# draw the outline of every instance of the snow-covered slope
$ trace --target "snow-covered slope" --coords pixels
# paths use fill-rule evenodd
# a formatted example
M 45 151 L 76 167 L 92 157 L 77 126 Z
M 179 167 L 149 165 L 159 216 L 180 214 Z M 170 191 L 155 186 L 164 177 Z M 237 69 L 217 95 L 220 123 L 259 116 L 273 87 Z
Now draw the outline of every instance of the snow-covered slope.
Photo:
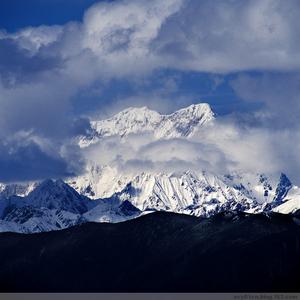
M 92 121 L 91 124 L 94 131 L 90 136 L 82 137 L 79 144 L 84 147 L 96 142 L 103 137 L 118 135 L 122 137 L 132 134 L 151 132 L 156 139 L 163 139 L 181 137 L 188 137 L 193 135 L 198 129 L 214 120 L 214 114 L 209 105 L 205 103 L 194 104 L 186 108 L 181 109 L 169 115 L 162 115 L 155 111 L 151 110 L 146 107 L 136 108 L 129 108 L 106 120 Z
M 104 199 L 99 200 L 98 205 L 84 214 L 83 216 L 87 221 L 100 222 L 109 222 L 113 223 L 135 218 L 141 215 L 141 211 L 133 205 L 131 202 L 126 200 L 122 201 L 120 198 L 115 196 L 115 197 Z
M 282 202 L 283 203 L 279 205 L 274 208 L 273 211 L 280 213 L 286 214 L 290 214 L 300 211 L 300 188 L 296 186 L 293 186 L 284 198 Z
M 83 189 L 79 182 L 73 181 L 73 187 L 81 190 L 82 193 L 97 198 L 104 192 L 107 194 L 113 194 L 118 196 L 122 201 L 127 200 L 142 211 L 151 210 L 159 210 L 170 211 L 189 214 L 206 217 L 225 210 L 239 210 L 255 213 L 270 210 L 284 202 L 292 185 L 288 179 L 284 174 L 270 175 L 241 173 L 232 175 L 219 175 L 203 171 L 195 172 L 188 171 L 180 173 L 166 174 L 162 173 L 154 174 L 144 172 L 140 174 L 131 176 L 128 175 L 123 177 L 111 168 L 106 175 L 107 167 L 103 169 L 99 168 L 96 176 L 99 181 L 100 185 L 94 184 L 97 180 L 88 180 L 85 176 L 86 181 Z M 102 185 L 103 189 L 99 189 Z
M 25 198 L 23 202 L 35 207 L 45 207 L 49 209 L 60 209 L 76 214 L 80 214 L 84 213 L 94 206 L 94 202 L 91 201 L 86 197 L 78 193 L 72 188 L 67 184 L 61 180 L 55 180 L 48 179 L 39 184 L 36 189 L 35 189 Z
M 1 222 L 0 231 L 13 231 L 23 233 L 31 233 L 49 231 L 62 229 L 67 228 L 71 226 L 77 225 L 85 221 L 80 214 L 76 214 L 66 211 L 59 209 L 50 209 L 43 207 L 38 208 L 33 206 L 22 206 L 20 207 L 10 208 L 6 213 Z
M 38 183 L 36 182 L 30 182 L 26 183 L 14 183 L 8 184 L 0 183 L 0 199 L 3 198 L 8 198 L 13 195 L 22 197 L 26 196 L 33 190 L 34 190 Z
M 87 166 L 86 172 L 82 175 L 68 180 L 67 183 L 74 188 L 77 192 L 86 196 L 92 199 L 107 198 L 112 197 L 116 193 L 122 191 L 125 187 L 134 177 L 134 176 L 127 174 L 120 173 L 117 168 L 109 166 L 103 166 L 90 162 Z
M 60 180 L 52 180 L 48 179 L 36 185 L 38 186 L 26 196 L 22 197 L 16 196 L 12 196 L 0 199 L 0 232 L 7 231 L 12 231 L 25 233 L 29 233 L 45 231 L 58 230 L 89 221 L 102 221 L 117 222 L 136 217 L 140 214 L 140 211 L 132 205 L 118 199 L 92 200 L 87 197 L 76 192 L 72 187 Z

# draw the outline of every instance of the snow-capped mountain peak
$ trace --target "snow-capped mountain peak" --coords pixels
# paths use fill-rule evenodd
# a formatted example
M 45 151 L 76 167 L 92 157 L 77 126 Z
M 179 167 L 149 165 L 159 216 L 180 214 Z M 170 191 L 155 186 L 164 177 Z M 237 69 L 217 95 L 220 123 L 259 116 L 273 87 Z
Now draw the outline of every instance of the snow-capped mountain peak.
M 115 135 L 125 137 L 130 134 L 150 133 L 153 134 L 156 139 L 163 139 L 183 137 L 188 137 L 194 134 L 194 132 L 214 120 L 215 115 L 208 103 L 201 103 L 199 104 L 194 104 L 170 114 L 161 114 L 144 106 L 145 107 L 131 107 L 124 110 L 106 120 L 92 121 L 91 125 L 94 131 L 91 135 L 81 138 L 79 143 L 83 148 L 98 141 L 102 138 Z
M 170 116 L 174 116 L 174 115 L 178 116 L 183 115 L 187 116 L 191 119 L 196 118 L 202 117 L 200 118 L 206 117 L 210 119 L 212 119 L 215 115 L 210 106 L 208 103 L 199 103 L 197 104 L 191 104 L 190 106 L 180 109 L 169 115 Z
M 185 108 L 183 108 L 169 115 L 163 115 L 164 122 L 157 132 L 156 136 L 159 138 L 166 138 L 187 137 L 191 136 L 197 130 L 209 123 L 215 119 L 215 115 L 211 108 L 209 104 L 205 103 L 198 104 L 193 104 Z
M 27 196 L 26 200 L 31 206 L 38 207 L 43 207 L 51 209 L 62 209 L 69 212 L 78 214 L 86 212 L 89 208 L 89 201 L 86 197 L 81 195 L 75 190 L 63 181 L 60 179 L 56 180 L 48 179 L 42 182 L 31 192 Z

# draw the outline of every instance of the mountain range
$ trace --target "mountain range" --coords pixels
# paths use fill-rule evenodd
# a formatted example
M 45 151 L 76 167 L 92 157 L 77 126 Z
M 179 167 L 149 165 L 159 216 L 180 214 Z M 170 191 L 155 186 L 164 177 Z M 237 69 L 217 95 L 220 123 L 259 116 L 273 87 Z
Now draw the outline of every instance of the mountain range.
M 10 231 L 28 233 L 57 230 L 92 221 L 97 222 L 110 222 L 114 223 L 136 218 L 142 215 L 157 211 L 173 212 L 207 218 L 226 211 L 239 211 L 249 213 L 268 213 L 272 211 L 287 214 L 294 214 L 300 207 L 300 189 L 292 183 L 285 174 L 254 174 L 243 171 L 238 171 L 227 174 L 223 174 L 201 169 L 189 169 L 171 172 L 163 172 L 155 170 L 133 170 L 123 173 L 115 164 L 102 164 L 92 159 L 88 159 L 85 172 L 79 176 L 63 179 L 49 179 L 38 182 L 0 184 L 0 232 Z M 177 111 L 169 115 L 162 115 L 145 107 L 139 108 L 129 108 L 108 119 L 91 121 L 92 131 L 85 136 L 78 136 L 77 142 L 84 152 L 94 148 L 108 139 L 117 139 L 123 146 L 130 142 L 131 137 L 146 138 L 150 137 L 152 142 L 156 142 L 189 140 L 195 135 L 213 124 L 217 118 L 208 104 L 200 103 Z M 101 150 L 97 155 L 102 156 Z

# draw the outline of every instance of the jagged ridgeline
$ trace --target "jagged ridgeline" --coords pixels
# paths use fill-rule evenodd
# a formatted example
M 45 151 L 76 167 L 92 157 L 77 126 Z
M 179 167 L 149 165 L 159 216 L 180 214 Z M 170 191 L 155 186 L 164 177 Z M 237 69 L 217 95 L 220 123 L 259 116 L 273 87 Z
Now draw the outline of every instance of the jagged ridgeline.
M 223 211 L 238 211 L 250 213 L 279 212 L 289 214 L 295 213 L 300 207 L 300 192 L 298 187 L 294 185 L 285 174 L 250 174 L 241 170 L 230 174 L 217 174 L 208 170 L 197 169 L 172 172 L 161 172 L 145 170 L 121 172 L 116 165 L 99 164 L 91 159 L 87 164 L 85 173 L 79 176 L 62 180 L 47 180 L 40 182 L 36 182 L 0 185 L 0 231 L 11 231 L 27 233 L 56 230 L 91 221 L 98 222 L 119 222 L 134 218 L 155 211 L 165 211 L 202 217 L 210 217 Z M 126 144 L 131 136 L 138 135 L 150 134 L 153 141 L 166 141 L 190 139 L 213 124 L 216 118 L 209 105 L 202 103 L 185 108 L 168 115 L 162 115 L 145 107 L 139 108 L 129 108 L 106 120 L 91 121 L 92 131 L 86 136 L 78 136 L 78 142 L 81 147 L 85 151 L 108 138 L 117 138 Z

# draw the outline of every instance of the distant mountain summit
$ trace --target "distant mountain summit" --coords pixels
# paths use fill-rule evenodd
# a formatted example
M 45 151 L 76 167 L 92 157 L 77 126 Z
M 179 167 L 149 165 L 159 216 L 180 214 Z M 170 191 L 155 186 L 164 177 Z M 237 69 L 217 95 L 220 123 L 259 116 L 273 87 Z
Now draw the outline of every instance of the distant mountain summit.
M 103 137 L 113 136 L 115 135 L 123 137 L 130 134 L 147 133 L 153 134 L 156 139 L 164 139 L 180 137 L 188 137 L 193 135 L 198 130 L 215 119 L 215 115 L 208 103 L 202 103 L 200 104 L 194 104 L 168 115 L 163 115 L 146 107 L 136 108 L 131 107 L 124 110 L 109 119 L 97 121 L 92 121 L 91 125 L 93 129 L 93 133 L 86 137 L 82 137 L 79 144 L 84 147 L 96 142 Z

